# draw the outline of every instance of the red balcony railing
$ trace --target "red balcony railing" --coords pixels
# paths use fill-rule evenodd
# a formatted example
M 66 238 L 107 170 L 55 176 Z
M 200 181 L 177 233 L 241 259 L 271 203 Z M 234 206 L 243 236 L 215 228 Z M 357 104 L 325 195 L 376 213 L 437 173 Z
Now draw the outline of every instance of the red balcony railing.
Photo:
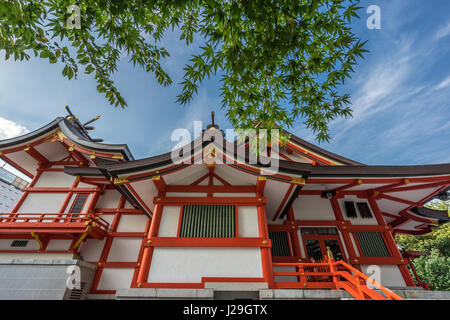
M 101 238 L 108 232 L 110 226 L 108 222 L 97 215 L 91 214 L 77 214 L 77 215 L 62 213 L 14 213 L 12 214 L 0 214 L 0 232 L 5 233 L 21 233 L 25 232 L 48 233 L 83 233 L 88 232 L 90 237 Z

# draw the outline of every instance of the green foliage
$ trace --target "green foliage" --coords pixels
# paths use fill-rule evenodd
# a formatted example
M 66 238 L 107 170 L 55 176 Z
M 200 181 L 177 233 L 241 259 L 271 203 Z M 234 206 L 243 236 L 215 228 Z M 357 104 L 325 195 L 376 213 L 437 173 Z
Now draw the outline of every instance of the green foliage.
M 319 141 L 329 140 L 328 123 L 337 117 L 351 116 L 349 94 L 339 93 L 338 89 L 350 75 L 357 60 L 365 54 L 364 44 L 350 30 L 351 17 L 357 17 L 359 0 L 290 0 L 278 1 L 256 0 L 247 1 L 189 0 L 170 1 L 166 0 L 101 0 L 97 1 L 87 0 L 43 0 L 39 1 L 7 0 L 0 3 L 0 50 L 4 51 L 6 59 L 12 57 L 16 60 L 30 59 L 30 52 L 50 62 L 63 64 L 62 74 L 69 79 L 76 78 L 80 69 L 96 78 L 98 91 L 105 94 L 111 105 L 125 107 L 126 103 L 111 79 L 121 55 L 126 55 L 134 65 L 154 74 L 158 82 L 165 87 L 173 82 L 159 62 L 170 54 L 159 42 L 167 30 L 176 28 L 181 30 L 180 40 L 191 46 L 196 36 L 201 40 L 200 54 L 194 55 L 185 67 L 181 93 L 177 97 L 178 103 L 185 104 L 190 102 L 204 79 L 216 74 L 221 75 L 222 106 L 227 109 L 227 117 L 236 128 L 248 129 L 256 127 L 269 129 L 290 127 L 296 119 L 302 119 L 307 127 L 315 132 Z M 67 20 L 73 16 L 66 9 L 74 3 L 80 8 L 81 28 L 68 28 Z
M 450 290 L 450 224 L 445 224 L 436 229 L 432 232 L 421 236 L 400 235 L 396 235 L 396 241 L 404 250 L 415 250 L 427 254 L 427 256 L 414 259 L 412 261 L 421 281 L 427 282 L 431 284 L 430 288 L 434 290 Z
M 426 257 L 419 257 L 413 261 L 415 268 L 421 280 L 431 284 L 430 287 L 431 290 L 450 290 L 450 257 L 444 256 L 439 255 L 436 251 L 432 251 L 430 255 Z

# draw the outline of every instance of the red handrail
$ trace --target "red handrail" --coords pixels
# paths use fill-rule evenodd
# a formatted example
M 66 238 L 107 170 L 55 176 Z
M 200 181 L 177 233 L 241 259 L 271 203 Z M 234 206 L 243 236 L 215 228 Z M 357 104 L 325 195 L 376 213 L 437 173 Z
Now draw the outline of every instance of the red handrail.
M 84 223 L 88 222 L 90 225 L 97 226 L 102 230 L 106 232 L 108 231 L 110 226 L 108 222 L 99 216 L 94 214 L 90 214 L 82 213 L 75 215 L 68 213 L 13 213 L 11 214 L 5 214 L 5 216 L 0 215 L 0 224 L 3 223 L 11 224 L 12 223 L 27 223 L 58 224 L 70 226 L 71 223 Z
M 361 300 L 404 300 L 404 299 L 366 275 L 343 261 L 335 261 L 329 258 L 327 262 L 313 263 L 273 263 L 273 266 L 286 267 L 296 267 L 297 271 L 293 272 L 274 272 L 274 276 L 297 276 L 297 282 L 275 282 L 275 288 L 318 288 L 341 289 L 345 290 L 356 299 Z M 375 287 L 380 290 L 384 295 L 381 294 L 375 290 L 368 287 L 367 282 L 371 283 Z

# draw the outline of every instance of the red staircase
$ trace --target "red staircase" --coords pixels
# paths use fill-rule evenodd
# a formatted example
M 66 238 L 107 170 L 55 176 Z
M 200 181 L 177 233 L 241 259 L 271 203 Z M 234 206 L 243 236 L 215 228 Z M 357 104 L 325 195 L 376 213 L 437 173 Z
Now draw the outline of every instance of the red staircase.
M 328 259 L 324 262 L 314 263 L 273 263 L 273 266 L 284 267 L 295 267 L 297 271 L 293 272 L 274 272 L 274 276 L 297 276 L 297 282 L 275 282 L 275 289 L 295 288 L 300 289 L 326 289 L 345 290 L 357 300 L 404 300 L 404 299 L 358 270 L 343 261 L 335 261 L 332 259 Z M 381 291 L 381 294 L 366 284 L 369 283 L 375 288 Z

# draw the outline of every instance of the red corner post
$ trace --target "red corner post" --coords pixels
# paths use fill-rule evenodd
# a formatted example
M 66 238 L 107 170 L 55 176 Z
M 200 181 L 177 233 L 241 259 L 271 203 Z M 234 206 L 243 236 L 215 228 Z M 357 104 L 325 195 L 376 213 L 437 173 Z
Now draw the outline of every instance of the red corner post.
M 141 287 L 144 282 L 145 284 L 148 280 L 149 271 L 153 252 L 155 247 L 150 246 L 152 238 L 157 236 L 162 215 L 162 211 L 163 207 L 161 204 L 156 203 L 154 209 L 153 216 L 151 222 L 150 229 L 147 235 L 147 242 L 144 247 L 143 251 L 142 260 L 137 279 L 138 287 Z
M 264 279 L 268 284 L 269 288 L 274 288 L 274 281 L 272 260 L 271 253 L 271 247 L 261 247 L 262 270 Z M 257 207 L 258 217 L 259 230 L 259 234 L 260 238 L 268 239 L 269 238 L 267 222 L 266 212 L 264 204 Z
M 388 225 L 383 217 L 380 209 L 379 208 L 375 198 L 369 195 L 368 201 L 377 220 L 378 224 L 385 227 L 388 230 L 384 232 L 386 243 L 392 253 L 395 257 L 402 263 L 397 265 L 402 275 L 406 285 L 412 287 L 416 286 L 414 281 L 408 269 L 407 264 L 401 254 L 398 248 L 394 238 L 391 231 L 388 229 Z

